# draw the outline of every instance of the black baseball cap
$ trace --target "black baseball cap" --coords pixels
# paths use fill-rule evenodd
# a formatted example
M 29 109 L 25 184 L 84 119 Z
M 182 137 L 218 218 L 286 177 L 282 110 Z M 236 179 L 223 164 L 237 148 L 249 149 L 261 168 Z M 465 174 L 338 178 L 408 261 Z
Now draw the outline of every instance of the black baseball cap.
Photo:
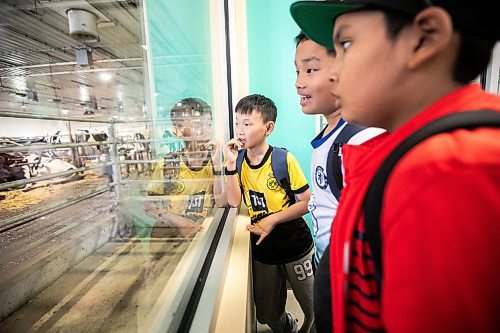
M 290 9 L 292 17 L 304 33 L 312 40 L 330 49 L 333 49 L 332 34 L 334 22 L 337 17 L 345 13 L 373 8 L 387 9 L 415 15 L 429 6 L 436 6 L 444 8 L 451 16 L 455 29 L 468 32 L 492 41 L 500 40 L 500 24 L 498 24 L 498 12 L 495 8 L 496 1 L 486 0 L 477 0 L 473 2 L 460 0 L 331 0 L 329 1 L 299 1 L 292 4 Z

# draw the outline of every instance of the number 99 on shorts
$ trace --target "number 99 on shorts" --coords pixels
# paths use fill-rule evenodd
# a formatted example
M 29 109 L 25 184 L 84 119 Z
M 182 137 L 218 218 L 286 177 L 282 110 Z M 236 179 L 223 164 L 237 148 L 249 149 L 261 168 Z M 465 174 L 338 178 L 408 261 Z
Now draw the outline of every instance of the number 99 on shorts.
M 306 259 L 302 264 L 297 264 L 293 266 L 294 271 L 296 275 L 298 281 L 302 281 L 309 277 L 313 275 L 313 270 L 312 263 L 310 259 Z

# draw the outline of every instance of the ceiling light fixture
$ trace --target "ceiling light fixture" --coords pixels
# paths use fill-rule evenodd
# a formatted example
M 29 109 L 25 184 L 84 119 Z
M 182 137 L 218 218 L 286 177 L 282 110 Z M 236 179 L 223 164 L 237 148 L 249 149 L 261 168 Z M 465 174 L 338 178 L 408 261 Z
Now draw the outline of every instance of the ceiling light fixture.
M 112 74 L 108 72 L 101 72 L 99 75 L 99 76 L 101 80 L 106 82 L 110 80 L 111 80 L 112 76 Z

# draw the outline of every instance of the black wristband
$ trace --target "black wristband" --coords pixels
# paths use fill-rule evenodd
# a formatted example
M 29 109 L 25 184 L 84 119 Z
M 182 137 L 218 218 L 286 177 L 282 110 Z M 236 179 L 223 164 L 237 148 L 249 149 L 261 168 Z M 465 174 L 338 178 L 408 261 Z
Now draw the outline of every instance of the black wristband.
M 226 166 L 225 168 L 225 175 L 233 175 L 237 174 L 237 169 L 232 170 L 228 170 Z
M 222 175 L 222 171 L 220 170 L 216 171 L 218 170 L 214 170 L 213 173 L 213 175 L 217 176 L 221 176 Z

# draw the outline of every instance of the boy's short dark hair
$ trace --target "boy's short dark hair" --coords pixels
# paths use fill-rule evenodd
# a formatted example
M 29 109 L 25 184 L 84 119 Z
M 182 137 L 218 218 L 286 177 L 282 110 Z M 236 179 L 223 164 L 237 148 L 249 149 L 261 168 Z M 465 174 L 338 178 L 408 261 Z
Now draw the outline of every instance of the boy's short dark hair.
M 272 100 L 262 95 L 258 94 L 254 94 L 245 97 L 240 100 L 237 104 L 235 110 L 236 113 L 247 114 L 251 114 L 254 110 L 261 113 L 264 123 L 271 121 L 275 122 L 277 117 L 277 108 Z
M 498 13 L 495 9 L 494 1 L 484 0 L 477 0 L 473 4 L 464 1 L 448 0 L 407 0 L 403 1 L 383 0 L 332 0 L 328 1 L 299 1 L 291 5 L 291 14 L 298 25 L 310 38 L 318 43 L 327 47 L 332 47 L 332 24 L 338 16 L 349 12 L 363 10 L 381 10 L 385 14 L 389 36 L 394 38 L 405 25 L 411 23 L 415 14 L 429 6 L 439 6 L 447 10 L 452 19 L 455 29 L 461 35 L 461 43 L 454 66 L 453 77 L 455 81 L 464 84 L 470 82 L 486 68 L 495 42 L 500 39 L 500 25 L 498 25 Z
M 491 40 L 487 40 L 466 32 L 461 32 L 460 34 L 461 40 L 460 47 L 455 60 L 453 75 L 454 80 L 463 84 L 471 82 L 473 80 L 484 71 L 487 67 L 491 57 L 492 51 L 496 42 Z
M 461 42 L 457 53 L 453 70 L 453 80 L 461 84 L 466 84 L 472 81 L 485 70 L 489 62 L 495 41 L 485 39 L 463 31 L 457 30 L 461 38 Z M 387 31 L 390 38 L 394 39 L 404 27 L 409 25 L 413 22 L 414 15 L 408 14 L 386 9 L 380 9 L 384 15 Z
M 296 48 L 302 42 L 309 40 L 311 39 L 309 38 L 301 31 L 294 39 L 296 44 Z
M 296 49 L 299 45 L 299 44 L 303 42 L 311 39 L 308 37 L 301 31 L 294 39 L 296 44 Z M 335 55 L 335 50 L 333 49 L 327 48 L 325 47 L 329 55 Z
M 170 113 L 171 119 L 173 123 L 183 118 L 194 117 L 200 117 L 205 114 L 209 114 L 212 118 L 212 112 L 211 108 L 204 100 L 197 98 L 185 98 L 176 103 L 171 109 Z

